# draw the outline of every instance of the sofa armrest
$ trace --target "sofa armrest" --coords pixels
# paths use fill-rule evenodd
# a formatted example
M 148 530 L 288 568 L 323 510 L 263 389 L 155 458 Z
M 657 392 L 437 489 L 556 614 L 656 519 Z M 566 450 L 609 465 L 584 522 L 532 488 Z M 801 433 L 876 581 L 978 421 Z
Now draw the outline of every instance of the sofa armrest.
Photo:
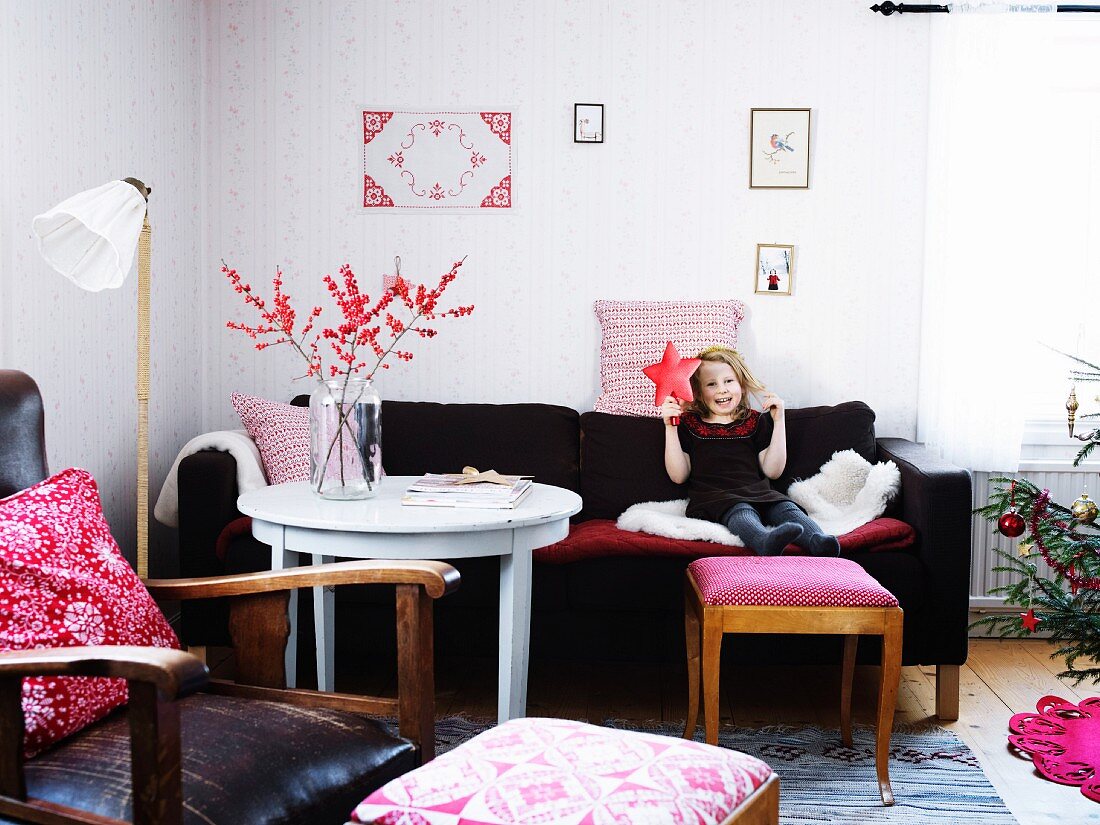
M 919 535 L 916 551 L 928 573 L 928 598 L 924 608 L 926 628 L 951 649 L 953 662 L 936 662 L 962 664 L 966 660 L 971 558 L 972 489 L 970 471 L 944 461 L 919 444 L 901 438 L 879 438 L 877 460 L 895 462 L 901 474 L 900 518 L 914 527 Z
M 223 574 L 225 569 L 215 550 L 217 539 L 226 525 L 241 516 L 236 505 L 238 494 L 236 461 L 230 453 L 213 450 L 203 450 L 186 457 L 180 462 L 178 472 L 180 574 L 187 578 L 205 577 Z

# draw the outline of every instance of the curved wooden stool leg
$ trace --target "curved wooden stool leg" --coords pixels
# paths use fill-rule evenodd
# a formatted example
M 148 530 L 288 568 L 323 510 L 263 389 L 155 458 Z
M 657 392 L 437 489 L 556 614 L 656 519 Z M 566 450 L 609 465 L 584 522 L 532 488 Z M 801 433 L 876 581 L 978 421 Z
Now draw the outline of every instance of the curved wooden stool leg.
M 719 721 L 719 682 L 721 647 L 723 636 L 721 613 L 715 609 L 709 611 L 704 608 L 702 612 L 702 699 L 704 718 L 705 740 L 708 744 L 717 745 Z
M 701 628 L 697 610 L 700 609 L 689 573 L 685 582 L 684 606 L 687 658 L 688 702 L 685 729 L 683 735 L 684 739 L 693 739 L 698 720 L 701 672 Z
M 894 801 L 888 773 L 889 744 L 900 678 L 902 643 L 902 613 L 900 609 L 887 610 L 885 626 L 882 639 L 881 662 L 881 675 L 876 733 L 876 770 L 884 805 L 893 805 Z
M 848 748 L 852 748 L 851 710 L 852 690 L 856 650 L 859 638 L 858 634 L 846 634 L 844 638 L 843 659 L 841 678 L 840 713 L 840 726 L 843 745 Z

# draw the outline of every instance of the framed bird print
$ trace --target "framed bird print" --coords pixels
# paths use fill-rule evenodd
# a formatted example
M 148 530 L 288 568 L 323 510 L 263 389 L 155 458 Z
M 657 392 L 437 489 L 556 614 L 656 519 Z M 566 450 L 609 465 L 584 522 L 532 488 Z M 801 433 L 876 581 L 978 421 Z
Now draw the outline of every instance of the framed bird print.
M 810 126 L 810 109 L 772 109 L 752 108 L 751 113 L 750 140 L 750 188 L 809 188 Z

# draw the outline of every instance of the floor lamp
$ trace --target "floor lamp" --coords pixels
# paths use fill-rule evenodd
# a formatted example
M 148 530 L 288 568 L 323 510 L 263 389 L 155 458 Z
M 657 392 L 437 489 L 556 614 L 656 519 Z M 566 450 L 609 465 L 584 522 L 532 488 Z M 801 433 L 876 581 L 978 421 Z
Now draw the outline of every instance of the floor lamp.
M 137 573 L 143 579 L 148 577 L 148 413 L 149 379 L 150 227 L 147 215 L 147 203 L 151 188 L 135 178 L 125 178 L 75 195 L 33 219 L 33 229 L 41 255 L 53 268 L 85 290 L 94 291 L 121 286 L 131 270 L 135 251 L 138 255 L 138 320 L 137 391 L 138 414 L 137 503 Z

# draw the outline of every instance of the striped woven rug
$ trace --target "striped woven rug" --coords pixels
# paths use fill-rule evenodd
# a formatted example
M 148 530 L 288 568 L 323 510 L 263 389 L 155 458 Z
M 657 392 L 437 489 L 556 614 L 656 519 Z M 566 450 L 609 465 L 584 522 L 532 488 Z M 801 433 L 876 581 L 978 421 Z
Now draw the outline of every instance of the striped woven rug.
M 953 732 L 936 726 L 914 727 L 894 731 L 891 740 L 890 778 L 897 804 L 890 808 L 882 807 L 875 771 L 873 730 L 867 727 L 853 727 L 853 749 L 844 748 L 837 730 L 779 727 L 752 729 L 725 726 L 720 729 L 719 745 L 761 758 L 779 774 L 781 783 L 780 821 L 786 825 L 809 823 L 905 823 L 909 825 L 945 825 L 949 823 L 981 825 L 1014 825 L 1016 821 L 984 774 L 971 750 Z M 448 716 L 436 722 L 437 751 L 442 754 L 495 724 L 491 721 Z M 650 723 L 605 719 L 605 726 L 679 737 L 683 723 Z

